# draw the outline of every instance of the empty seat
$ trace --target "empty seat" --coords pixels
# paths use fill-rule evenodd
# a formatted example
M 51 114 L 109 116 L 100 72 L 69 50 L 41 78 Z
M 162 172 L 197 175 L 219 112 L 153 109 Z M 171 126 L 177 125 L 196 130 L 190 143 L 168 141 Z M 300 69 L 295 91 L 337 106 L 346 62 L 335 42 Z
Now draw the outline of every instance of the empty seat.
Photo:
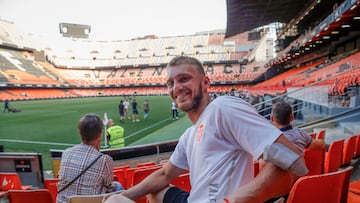
M 58 194 L 57 185 L 59 181 L 59 179 L 57 178 L 53 178 L 51 179 L 45 179 L 44 182 L 44 188 L 48 190 L 50 193 L 52 197 L 54 203 L 56 202 L 57 194 Z
M 254 167 L 254 177 L 256 177 L 259 172 L 260 168 L 259 163 L 258 161 L 254 161 L 253 165 Z
M 353 168 L 351 165 L 346 168 L 342 169 L 335 172 L 320 174 L 321 175 L 304 176 L 298 179 L 295 183 L 290 191 L 287 203 L 320 203 L 324 202 L 329 203 L 346 203 L 348 196 L 348 191 L 350 178 Z
M 344 142 L 343 151 L 342 162 L 342 166 L 345 166 L 350 164 L 352 159 L 355 157 L 356 145 L 357 137 L 355 136 L 350 136 L 352 137 L 348 137 Z
M 151 166 L 155 166 L 156 165 L 155 162 L 146 162 L 144 163 L 138 163 L 136 166 L 137 168 L 142 167 Z
M 316 139 L 325 140 L 325 138 L 326 130 L 324 129 L 320 130 L 316 135 Z
M 0 173 L 0 191 L 17 190 L 27 190 L 31 188 L 33 186 L 29 185 L 22 185 L 19 175 L 16 173 Z
M 54 203 L 50 193 L 47 189 L 38 189 L 34 190 L 9 190 L 8 193 L 8 198 L 10 203 Z
M 123 187 L 125 188 L 126 186 L 126 181 L 125 172 L 126 174 L 125 170 L 119 169 L 113 171 L 114 177 L 116 177 L 116 181 L 120 182 Z
M 126 181 L 131 181 L 129 187 L 132 187 L 139 183 L 149 175 L 155 171 L 161 168 L 161 166 L 155 166 L 153 167 L 148 167 L 137 169 L 135 170 L 133 175 L 132 180 L 127 179 L 129 180 Z M 135 201 L 138 203 L 145 203 L 147 202 L 147 198 L 144 196 L 139 198 Z
M 182 174 L 178 177 L 173 180 L 172 180 L 171 184 L 187 192 L 190 192 L 191 188 L 189 173 L 185 173 L 187 174 Z
M 356 180 L 354 181 L 349 184 L 349 191 L 354 193 L 360 195 L 360 179 L 358 180 Z
M 348 195 L 347 203 L 359 203 L 360 201 L 360 194 L 358 194 L 354 193 L 350 191 L 349 190 Z
M 322 172 L 327 173 L 336 171 L 341 167 L 342 161 L 342 156 L 344 141 L 342 138 L 341 140 L 333 141 L 330 145 L 327 152 L 325 154 L 324 171 Z
M 354 136 L 356 136 L 356 142 L 355 151 L 355 155 L 353 156 L 358 157 L 360 156 L 360 134 L 358 134 Z
M 126 179 L 125 181 L 126 185 L 124 186 L 126 190 L 127 189 L 133 186 L 139 182 L 134 182 L 133 178 L 134 180 L 134 175 L 135 171 L 143 169 L 147 170 L 145 169 L 148 169 L 150 171 L 154 171 L 155 168 L 156 170 L 162 167 L 161 165 L 156 165 L 154 166 L 148 166 L 137 168 L 139 167 L 134 168 L 130 168 L 126 169 L 126 173 L 125 175 Z
M 304 157 L 306 165 L 309 171 L 307 175 L 318 175 L 323 173 L 324 166 L 325 152 L 325 148 L 321 149 L 305 149 L 304 153 Z
M 126 165 L 122 166 L 118 166 L 113 168 L 113 170 L 118 170 L 122 169 L 122 170 L 130 168 L 130 166 L 129 165 Z
M 316 135 L 318 135 L 314 132 L 312 133 L 311 133 L 308 135 L 314 139 L 316 139 Z

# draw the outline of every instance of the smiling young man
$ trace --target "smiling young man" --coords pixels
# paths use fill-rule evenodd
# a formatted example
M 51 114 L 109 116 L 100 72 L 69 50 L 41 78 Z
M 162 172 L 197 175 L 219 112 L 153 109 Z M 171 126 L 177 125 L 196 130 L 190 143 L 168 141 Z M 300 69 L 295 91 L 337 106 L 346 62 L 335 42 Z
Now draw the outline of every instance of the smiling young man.
M 268 147 L 275 143 L 280 143 L 291 153 L 298 156 L 299 152 L 282 134 L 279 130 L 261 116 L 257 112 L 250 104 L 234 96 L 221 96 L 211 102 L 208 90 L 210 86 L 210 80 L 205 74 L 202 64 L 195 58 L 184 56 L 179 56 L 172 59 L 167 66 L 167 82 L 168 92 L 171 98 L 182 111 L 186 112 L 188 118 L 192 122 L 192 126 L 187 129 L 180 138 L 177 146 L 166 165 L 146 178 L 139 184 L 118 195 L 111 196 L 105 203 L 128 202 L 146 194 L 151 202 L 177 203 L 230 202 L 263 202 L 273 197 L 281 196 L 289 191 L 297 175 L 268 162 L 254 179 L 253 174 L 253 161 L 262 157 Z M 168 184 L 186 170 L 190 171 L 191 192 L 187 193 Z M 267 152 L 271 156 L 271 149 Z M 277 157 L 271 158 L 276 161 Z

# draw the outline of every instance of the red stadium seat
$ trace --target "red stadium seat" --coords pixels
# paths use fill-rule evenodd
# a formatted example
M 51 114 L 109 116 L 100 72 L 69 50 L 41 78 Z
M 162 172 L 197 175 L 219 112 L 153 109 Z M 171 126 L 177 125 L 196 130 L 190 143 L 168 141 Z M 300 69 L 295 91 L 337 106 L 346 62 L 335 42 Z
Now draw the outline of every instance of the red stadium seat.
M 355 157 L 355 150 L 357 138 L 356 136 L 353 136 L 349 137 L 345 140 L 343 149 L 342 166 L 345 166 L 350 164 L 352 159 Z
M 326 130 L 324 129 L 320 130 L 316 135 L 316 139 L 320 140 L 324 140 L 325 138 Z
M 132 187 L 139 183 L 149 175 L 155 171 L 161 168 L 161 166 L 157 166 L 155 167 L 151 167 L 139 168 L 134 171 L 133 177 L 130 184 L 130 187 Z M 139 198 L 135 201 L 138 203 L 147 203 L 147 199 L 146 196 L 144 196 Z
M 44 182 L 44 188 L 48 190 L 50 193 L 54 203 L 56 202 L 56 200 L 58 192 L 57 188 L 57 184 L 59 181 L 59 179 L 57 178 L 53 178 L 51 179 L 45 179 Z
M 360 134 L 358 134 L 354 136 L 356 136 L 356 142 L 355 151 L 355 155 L 353 156 L 358 157 L 360 156 Z
M 342 163 L 342 156 L 344 141 L 342 138 L 341 140 L 333 141 L 330 145 L 327 152 L 325 153 L 324 172 L 325 173 L 333 172 L 337 171 L 340 167 Z
M 253 165 L 254 163 L 254 177 L 256 177 L 259 172 L 260 168 L 259 163 L 258 161 L 254 161 Z
M 145 163 L 140 163 L 136 165 L 137 168 L 142 167 L 151 166 L 155 166 L 156 165 L 155 162 L 147 162 Z
M 12 203 L 54 203 L 52 197 L 50 193 L 47 189 L 37 189 L 35 190 L 9 190 L 8 193 L 9 202 Z
M 354 193 L 350 191 L 349 190 L 348 195 L 347 203 L 359 203 L 360 201 L 360 194 L 358 194 Z
M 131 167 L 129 165 L 125 165 L 123 166 L 118 166 L 113 168 L 113 170 L 127 169 Z
M 304 153 L 304 157 L 306 165 L 309 171 L 307 175 L 318 175 L 323 173 L 324 167 L 325 152 L 325 148 L 323 149 L 305 149 Z
M 349 186 L 349 191 L 354 193 L 360 195 L 360 179 L 356 180 L 350 183 Z
M 187 192 L 190 192 L 191 188 L 189 173 L 185 173 L 187 174 L 182 174 L 171 182 L 172 185 L 176 186 L 181 189 Z
M 349 186 L 350 176 L 354 167 L 350 166 L 342 170 L 337 171 L 318 175 L 304 176 L 298 179 L 293 186 L 289 194 L 288 198 L 287 203 L 320 203 L 324 202 L 329 203 L 339 203 L 346 202 L 348 197 Z
M 113 173 L 116 178 L 117 181 L 121 183 L 121 184 L 125 189 L 126 185 L 126 175 L 125 177 L 126 172 L 125 169 L 115 169 L 117 170 L 113 170 Z
M 30 185 L 22 185 L 19 175 L 16 173 L 0 173 L 0 191 L 17 190 L 26 190 L 31 189 L 32 186 Z
M 311 133 L 308 135 L 314 139 L 316 139 L 316 133 L 314 132 L 312 133 Z
M 137 185 L 137 183 L 136 181 L 134 182 L 134 177 L 135 171 L 144 169 L 147 170 L 153 171 L 153 169 L 157 169 L 156 170 L 162 167 L 161 165 L 156 165 L 154 166 L 148 166 L 142 167 L 130 168 L 126 169 L 126 171 L 125 178 L 126 176 L 125 184 L 126 182 L 125 188 L 128 189 L 133 186 L 135 185 L 134 183 L 136 182 Z

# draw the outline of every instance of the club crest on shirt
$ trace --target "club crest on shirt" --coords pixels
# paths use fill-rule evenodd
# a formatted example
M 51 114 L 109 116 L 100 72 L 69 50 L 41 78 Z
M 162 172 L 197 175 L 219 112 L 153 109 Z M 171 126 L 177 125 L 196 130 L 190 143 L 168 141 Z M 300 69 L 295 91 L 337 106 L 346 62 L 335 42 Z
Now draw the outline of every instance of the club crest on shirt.
M 197 130 L 196 135 L 196 141 L 199 142 L 200 142 L 203 136 L 205 126 L 203 125 L 205 124 L 200 124 Z

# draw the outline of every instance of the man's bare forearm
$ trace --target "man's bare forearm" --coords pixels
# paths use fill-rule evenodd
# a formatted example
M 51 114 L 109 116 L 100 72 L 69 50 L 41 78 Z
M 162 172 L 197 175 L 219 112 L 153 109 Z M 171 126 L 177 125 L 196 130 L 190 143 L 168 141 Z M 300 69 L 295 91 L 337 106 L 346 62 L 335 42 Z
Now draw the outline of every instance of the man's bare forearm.
M 163 169 L 159 169 L 151 174 L 147 177 L 140 183 L 130 188 L 121 194 L 133 200 L 148 194 L 157 192 L 168 186 L 171 180 L 165 173 Z
M 257 176 L 252 181 L 245 185 L 241 187 L 227 198 L 231 201 L 229 202 L 244 203 L 257 203 L 257 202 L 261 203 L 271 198 L 278 197 L 287 194 L 290 190 L 293 184 L 296 179 L 295 175 L 285 170 L 283 170 L 270 163 L 266 163 L 263 167 Z

